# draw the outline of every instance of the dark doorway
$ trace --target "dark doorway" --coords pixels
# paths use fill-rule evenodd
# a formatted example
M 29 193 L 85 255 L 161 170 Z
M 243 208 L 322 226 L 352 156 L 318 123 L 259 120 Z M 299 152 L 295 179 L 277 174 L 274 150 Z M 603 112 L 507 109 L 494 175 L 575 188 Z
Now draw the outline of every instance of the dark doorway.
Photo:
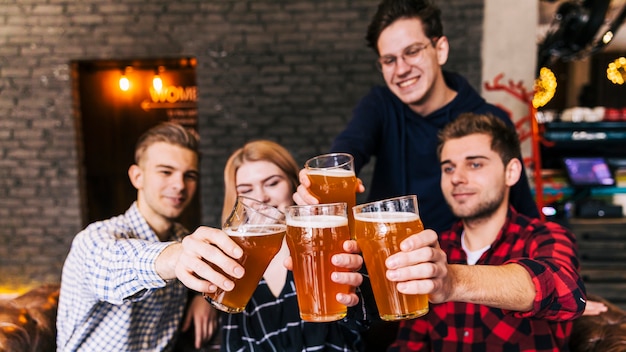
M 139 136 L 146 130 L 163 121 L 175 121 L 197 130 L 196 60 L 192 57 L 171 59 L 106 60 L 72 61 L 76 119 L 82 146 L 80 152 L 82 188 L 84 207 L 83 221 L 87 224 L 123 213 L 137 197 L 136 191 L 128 179 L 127 170 L 133 162 L 134 147 Z M 198 189 L 191 204 L 183 214 L 181 221 L 190 231 L 199 225 L 201 213 Z M 154 85 L 153 80 L 157 76 L 161 79 L 161 87 Z M 123 77 L 129 85 L 124 86 Z

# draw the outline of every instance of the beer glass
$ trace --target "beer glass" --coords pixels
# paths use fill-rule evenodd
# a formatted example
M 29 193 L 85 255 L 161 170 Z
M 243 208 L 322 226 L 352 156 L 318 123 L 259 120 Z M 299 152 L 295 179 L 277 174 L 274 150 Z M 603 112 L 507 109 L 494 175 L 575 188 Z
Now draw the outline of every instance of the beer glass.
M 277 254 L 282 245 L 286 229 L 284 214 L 279 210 L 271 206 L 247 197 L 239 196 L 230 215 L 225 221 L 222 228 L 243 250 L 243 255 L 236 261 L 245 268 L 244 277 L 237 279 L 229 276 L 216 266 L 211 265 L 222 274 L 230 278 L 235 284 L 233 290 L 225 291 L 219 288 L 213 293 L 205 293 L 204 297 L 216 308 L 229 313 L 237 313 L 243 311 L 273 257 Z
M 356 238 L 366 265 L 380 317 L 384 320 L 390 321 L 415 318 L 428 313 L 428 295 L 408 295 L 400 293 L 396 287 L 396 282 L 389 281 L 386 277 L 386 268 L 385 261 L 390 255 L 400 251 L 400 243 L 409 236 L 423 230 L 423 225 L 419 216 L 417 197 L 413 195 L 382 200 L 356 206 L 352 209 L 355 217 Z
M 354 161 L 352 155 L 345 153 L 334 153 L 316 156 L 306 161 L 305 166 L 307 170 L 307 174 L 311 182 L 310 192 L 319 200 L 320 204 L 325 204 L 343 202 L 347 203 L 349 226 L 352 234 L 354 234 L 354 219 L 350 209 L 356 205 L 356 197 L 357 181 L 354 169 Z
M 348 270 L 335 267 L 331 262 L 331 258 L 334 254 L 343 253 L 343 242 L 350 239 L 350 234 L 348 226 L 346 203 L 297 206 L 289 206 L 286 211 L 287 233 L 287 242 L 293 262 L 293 274 L 296 287 L 297 297 L 301 318 L 306 321 L 323 322 L 338 320 L 346 316 L 348 307 L 336 301 L 336 293 L 349 293 L 350 289 L 349 285 L 337 284 L 331 280 L 332 272 Z

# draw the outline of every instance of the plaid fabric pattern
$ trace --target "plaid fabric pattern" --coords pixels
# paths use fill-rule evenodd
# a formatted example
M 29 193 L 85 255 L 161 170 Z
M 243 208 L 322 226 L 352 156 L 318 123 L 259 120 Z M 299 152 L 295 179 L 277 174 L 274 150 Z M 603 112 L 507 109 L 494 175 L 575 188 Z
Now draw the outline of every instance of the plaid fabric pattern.
M 568 342 L 572 327 L 572 320 L 582 314 L 586 301 L 584 285 L 578 271 L 577 248 L 573 234 L 555 223 L 547 223 L 520 215 L 511 207 L 505 225 L 491 247 L 479 260 L 477 265 L 499 265 L 509 263 L 516 263 L 523 266 L 531 276 L 537 291 L 533 309 L 528 312 L 513 312 L 470 303 L 454 302 L 431 304 L 429 313 L 423 317 L 401 323 L 397 340 L 391 347 L 391 351 L 569 351 Z M 450 231 L 440 235 L 440 245 L 448 255 L 448 262 L 452 264 L 466 264 L 466 256 L 461 247 L 462 224 L 458 223 Z
M 135 202 L 125 214 L 103 221 L 93 223 L 75 237 L 63 269 L 57 321 L 57 351 L 169 351 L 172 347 L 172 341 L 178 329 L 186 302 L 187 289 L 177 280 L 166 282 L 156 273 L 154 266 L 157 256 L 172 242 L 161 242 L 142 217 Z M 175 225 L 170 240 L 179 242 L 187 232 L 181 225 Z
M 288 271 L 286 283 L 278 298 L 272 294 L 264 279 L 261 280 L 244 312 L 237 314 L 223 314 L 222 319 L 222 340 L 221 351 L 230 352 L 242 352 L 246 351 L 265 352 L 273 351 L 280 352 L 286 351 L 299 352 L 326 351 L 360 351 L 359 320 L 365 317 L 345 318 L 337 322 L 319 323 L 304 322 L 300 318 L 292 272 Z M 350 315 L 352 309 L 358 310 L 363 307 L 358 306 L 348 310 Z

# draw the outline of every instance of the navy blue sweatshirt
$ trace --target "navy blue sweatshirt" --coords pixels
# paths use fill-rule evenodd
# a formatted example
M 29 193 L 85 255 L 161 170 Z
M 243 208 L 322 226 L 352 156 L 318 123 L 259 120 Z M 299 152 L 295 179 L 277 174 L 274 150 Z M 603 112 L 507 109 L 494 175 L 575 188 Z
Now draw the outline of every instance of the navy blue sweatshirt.
M 331 152 L 347 152 L 354 156 L 357 175 L 372 157 L 376 158 L 371 184 L 365 186 L 370 201 L 405 195 L 415 194 L 418 198 L 420 216 L 426 228 L 430 228 L 439 233 L 450 228 L 456 220 L 443 196 L 440 185 L 440 165 L 436 151 L 438 143 L 438 131 L 460 114 L 466 112 L 471 112 L 481 114 L 490 113 L 504 120 L 508 125 L 513 126 L 509 116 L 502 110 L 486 102 L 469 84 L 463 77 L 457 74 L 444 71 L 445 82 L 449 87 L 457 92 L 457 96 L 447 105 L 426 116 L 422 116 L 416 113 L 400 100 L 386 87 L 375 87 L 358 103 L 353 112 L 353 116 L 346 129 L 337 136 L 331 148 Z M 520 180 L 511 190 L 510 202 L 517 211 L 537 219 L 539 214 L 530 190 L 527 177 L 524 171 Z

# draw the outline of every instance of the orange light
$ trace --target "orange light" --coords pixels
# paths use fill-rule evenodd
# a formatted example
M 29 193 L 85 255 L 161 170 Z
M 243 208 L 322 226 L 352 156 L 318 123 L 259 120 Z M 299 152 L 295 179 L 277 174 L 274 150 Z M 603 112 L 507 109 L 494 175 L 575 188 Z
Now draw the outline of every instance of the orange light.
M 130 82 L 128 78 L 124 75 L 120 78 L 119 82 L 119 86 L 122 91 L 128 91 L 130 87 Z
M 129 90 L 130 88 L 130 81 L 127 76 L 127 75 L 133 71 L 133 67 L 131 66 L 126 66 L 122 71 L 122 75 L 120 79 L 119 80 L 119 86 L 121 90 L 125 92 Z
M 620 57 L 613 61 L 614 62 L 609 63 L 606 71 L 607 73 L 607 77 L 612 83 L 620 85 L 625 83 L 626 77 L 626 57 Z
M 546 67 L 542 67 L 540 70 L 540 75 L 535 81 L 534 91 L 534 95 L 532 101 L 532 105 L 536 108 L 542 107 L 548 103 L 554 96 L 556 91 L 557 86 L 557 82 L 556 77 L 550 69 Z

